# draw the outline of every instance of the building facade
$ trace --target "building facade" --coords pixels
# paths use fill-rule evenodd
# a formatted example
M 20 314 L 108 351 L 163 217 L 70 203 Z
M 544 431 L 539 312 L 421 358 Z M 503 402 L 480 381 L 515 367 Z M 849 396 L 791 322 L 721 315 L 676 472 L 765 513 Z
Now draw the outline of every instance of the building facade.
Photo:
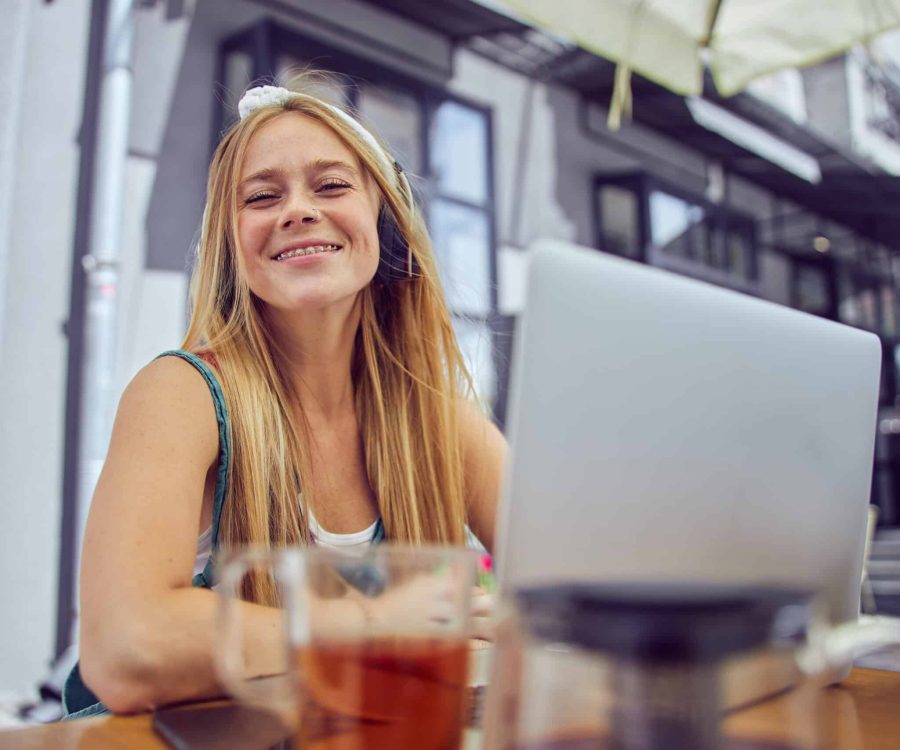
M 511 339 L 523 304 L 529 244 L 539 238 L 559 238 L 644 262 L 876 332 L 884 343 L 881 435 L 873 496 L 887 525 L 900 524 L 894 477 L 897 380 L 897 282 L 900 221 L 891 215 L 900 163 L 900 46 L 891 36 L 807 71 L 778 74 L 725 102 L 714 95 L 686 101 L 639 79 L 634 82 L 634 119 L 614 133 L 605 126 L 614 66 L 474 0 L 150 0 L 134 4 L 133 82 L 116 309 L 115 392 L 160 351 L 177 346 L 185 329 L 188 274 L 203 205 L 207 164 L 217 136 L 235 117 L 237 97 L 252 81 L 285 79 L 301 68 L 333 72 L 327 93 L 350 104 L 385 137 L 412 179 L 427 214 L 456 327 L 481 393 L 504 423 Z M 0 692 L 31 686 L 68 641 L 75 602 L 79 396 L 85 308 L 83 258 L 88 252 L 105 4 L 104 0 L 9 0 L 14 22 L 0 31 L 0 72 L 11 95 L 0 117 L 0 373 L 8 407 L 0 434 L 0 474 L 7 482 L 0 501 L 2 599 L 17 614 L 0 623 Z

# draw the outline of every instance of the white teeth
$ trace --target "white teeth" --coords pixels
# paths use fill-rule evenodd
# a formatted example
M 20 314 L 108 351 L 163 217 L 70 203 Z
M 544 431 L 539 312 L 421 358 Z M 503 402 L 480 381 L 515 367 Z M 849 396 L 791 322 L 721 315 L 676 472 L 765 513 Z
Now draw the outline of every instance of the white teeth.
M 298 248 L 294 250 L 288 251 L 276 256 L 275 260 L 281 260 L 318 253 L 329 252 L 335 252 L 340 249 L 339 245 L 328 244 L 330 245 L 323 245 L 311 246 L 304 248 Z

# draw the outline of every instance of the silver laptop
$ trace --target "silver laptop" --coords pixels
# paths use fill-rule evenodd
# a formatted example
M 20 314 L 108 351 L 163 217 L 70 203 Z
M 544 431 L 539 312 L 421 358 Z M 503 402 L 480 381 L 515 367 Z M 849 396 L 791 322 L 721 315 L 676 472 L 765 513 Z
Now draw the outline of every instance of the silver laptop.
M 532 249 L 526 307 L 514 345 L 509 428 L 511 455 L 500 511 L 497 564 L 501 589 L 560 580 L 778 582 L 808 586 L 821 593 L 834 623 L 857 617 L 876 424 L 881 348 L 875 335 L 653 268 L 561 242 L 541 241 Z

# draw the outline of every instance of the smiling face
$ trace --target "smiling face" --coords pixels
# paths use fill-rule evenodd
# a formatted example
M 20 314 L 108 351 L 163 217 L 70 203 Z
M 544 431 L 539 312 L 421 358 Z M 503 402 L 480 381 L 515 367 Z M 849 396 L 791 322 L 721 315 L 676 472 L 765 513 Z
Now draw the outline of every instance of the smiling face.
M 249 141 L 240 175 L 237 196 L 237 234 L 240 251 L 240 267 L 252 292 L 273 311 L 292 312 L 337 307 L 350 311 L 360 291 L 371 282 L 377 268 L 379 255 L 377 224 L 379 198 L 374 183 L 352 151 L 326 125 L 301 113 L 282 113 L 261 126 Z

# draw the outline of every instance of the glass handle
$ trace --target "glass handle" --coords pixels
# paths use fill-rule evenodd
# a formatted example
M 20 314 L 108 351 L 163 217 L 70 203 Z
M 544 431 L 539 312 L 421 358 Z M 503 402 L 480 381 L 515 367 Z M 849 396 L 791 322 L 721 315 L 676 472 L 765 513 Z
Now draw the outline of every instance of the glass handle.
M 279 565 L 278 554 L 263 550 L 250 549 L 244 551 L 224 564 L 220 571 L 218 586 L 220 592 L 219 641 L 214 652 L 214 660 L 219 678 L 227 691 L 241 702 L 275 715 L 288 727 L 293 727 L 296 722 L 297 691 L 291 672 L 255 678 L 249 677 L 245 661 L 244 616 L 243 609 L 249 605 L 241 600 L 241 585 L 249 570 L 255 567 L 267 568 L 275 573 Z M 286 635 L 287 631 L 284 627 L 282 631 Z

